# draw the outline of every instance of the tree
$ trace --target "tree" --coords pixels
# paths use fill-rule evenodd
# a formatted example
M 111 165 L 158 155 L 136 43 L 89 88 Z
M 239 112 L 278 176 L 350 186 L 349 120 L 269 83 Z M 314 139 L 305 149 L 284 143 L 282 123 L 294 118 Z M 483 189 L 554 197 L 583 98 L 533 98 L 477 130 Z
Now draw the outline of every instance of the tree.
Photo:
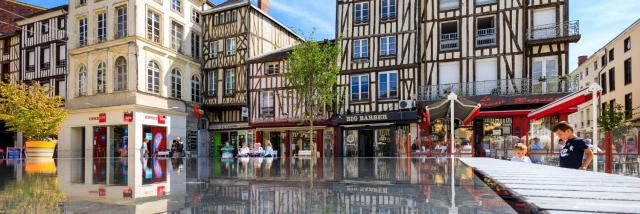
M 605 156 L 606 160 L 605 165 L 605 172 L 611 173 L 612 153 L 613 136 L 624 136 L 632 126 L 626 121 L 625 116 L 628 114 L 633 115 L 634 109 L 633 109 L 628 112 L 624 110 L 622 105 L 619 104 L 614 106 L 609 106 L 609 108 L 605 108 L 601 109 L 602 113 L 598 118 L 598 125 L 605 133 Z M 596 141 L 598 136 L 593 136 Z
M 326 42 L 307 41 L 294 46 L 293 50 L 288 59 L 289 71 L 286 76 L 288 81 L 296 95 L 295 98 L 297 101 L 294 107 L 296 111 L 301 110 L 301 118 L 309 123 L 309 131 L 310 141 L 312 148 L 312 153 L 315 157 L 316 151 L 316 146 L 313 138 L 314 120 L 319 116 L 327 113 L 327 107 L 333 105 L 336 100 L 336 97 L 333 88 L 337 80 L 337 76 L 340 70 L 337 64 L 340 53 L 340 47 L 330 42 Z
M 60 129 L 62 121 L 66 118 L 67 114 L 66 110 L 62 108 L 64 104 L 63 98 L 59 96 L 53 97 L 48 97 L 49 91 L 36 82 L 30 85 L 22 84 L 14 84 L 0 83 L 0 119 L 5 121 L 9 131 L 21 132 L 28 140 L 44 140 L 49 137 L 57 134 Z

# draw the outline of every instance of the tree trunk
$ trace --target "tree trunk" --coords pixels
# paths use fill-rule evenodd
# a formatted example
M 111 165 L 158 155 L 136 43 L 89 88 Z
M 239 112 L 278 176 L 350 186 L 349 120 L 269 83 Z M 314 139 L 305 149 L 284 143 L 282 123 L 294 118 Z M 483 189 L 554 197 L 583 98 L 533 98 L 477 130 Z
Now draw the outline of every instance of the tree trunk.
M 608 173 L 612 173 L 612 161 L 613 163 L 612 148 L 613 143 L 612 140 L 612 135 L 611 131 L 606 131 L 605 134 L 605 172 Z

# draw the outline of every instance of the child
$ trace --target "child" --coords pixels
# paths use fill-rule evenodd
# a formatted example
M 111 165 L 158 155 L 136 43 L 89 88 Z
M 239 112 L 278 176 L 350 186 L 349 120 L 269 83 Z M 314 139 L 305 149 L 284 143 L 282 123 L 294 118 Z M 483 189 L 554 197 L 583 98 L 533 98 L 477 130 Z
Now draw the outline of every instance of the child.
M 515 147 L 515 155 L 516 156 L 512 157 L 511 161 L 520 162 L 531 163 L 531 161 L 529 157 L 525 156 L 527 149 L 526 145 L 525 145 L 521 143 L 517 143 Z

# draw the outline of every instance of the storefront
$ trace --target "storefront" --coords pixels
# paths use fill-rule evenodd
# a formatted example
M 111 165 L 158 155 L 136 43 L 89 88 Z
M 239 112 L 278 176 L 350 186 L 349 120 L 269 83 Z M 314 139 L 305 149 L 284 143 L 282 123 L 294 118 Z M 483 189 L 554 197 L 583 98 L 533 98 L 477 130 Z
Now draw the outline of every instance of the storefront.
M 227 142 L 234 147 L 234 152 L 236 152 L 241 148 L 244 143 L 247 143 L 247 146 L 252 147 L 254 142 L 254 133 L 248 129 L 249 127 L 248 123 L 230 123 L 226 124 L 211 124 L 209 128 L 211 135 L 211 141 L 213 144 L 212 151 L 214 157 L 221 157 L 221 149 Z
M 127 108 L 105 108 L 99 109 L 71 111 L 67 119 L 63 124 L 59 137 L 58 153 L 60 157 L 104 158 L 121 157 L 141 157 L 140 149 L 145 138 L 150 140 L 147 147 L 150 154 L 157 154 L 169 151 L 171 141 L 177 137 L 185 138 L 185 133 L 186 113 L 165 111 L 161 112 L 143 109 Z M 130 139 L 134 139 L 132 143 Z
M 264 148 L 266 141 L 270 142 L 274 150 L 277 151 L 280 157 L 311 156 L 313 147 L 311 143 L 311 136 L 316 146 L 319 157 L 334 157 L 334 131 L 333 127 L 322 125 L 314 126 L 314 130 L 310 137 L 309 126 L 272 127 L 264 127 L 264 124 L 254 126 L 255 130 L 256 142 L 261 143 Z
M 351 115 L 340 115 L 334 119 L 334 123 L 338 126 L 337 134 L 336 153 L 338 156 L 351 157 L 405 157 L 410 155 L 410 148 L 412 144 L 417 136 L 417 116 L 416 112 L 408 111 L 406 112 L 398 112 L 378 113 Z

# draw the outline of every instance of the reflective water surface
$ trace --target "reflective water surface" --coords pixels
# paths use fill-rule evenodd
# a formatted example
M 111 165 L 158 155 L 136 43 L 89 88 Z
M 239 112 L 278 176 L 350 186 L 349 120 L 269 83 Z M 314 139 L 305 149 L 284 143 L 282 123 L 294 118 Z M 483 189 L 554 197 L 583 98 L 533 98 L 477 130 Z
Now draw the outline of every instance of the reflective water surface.
M 149 213 L 168 212 L 191 213 L 516 213 L 513 209 L 473 173 L 472 169 L 457 160 L 442 158 L 334 158 L 316 159 L 246 158 L 222 160 L 218 159 L 142 159 L 124 158 L 120 159 L 87 159 L 0 160 L 0 213 Z

